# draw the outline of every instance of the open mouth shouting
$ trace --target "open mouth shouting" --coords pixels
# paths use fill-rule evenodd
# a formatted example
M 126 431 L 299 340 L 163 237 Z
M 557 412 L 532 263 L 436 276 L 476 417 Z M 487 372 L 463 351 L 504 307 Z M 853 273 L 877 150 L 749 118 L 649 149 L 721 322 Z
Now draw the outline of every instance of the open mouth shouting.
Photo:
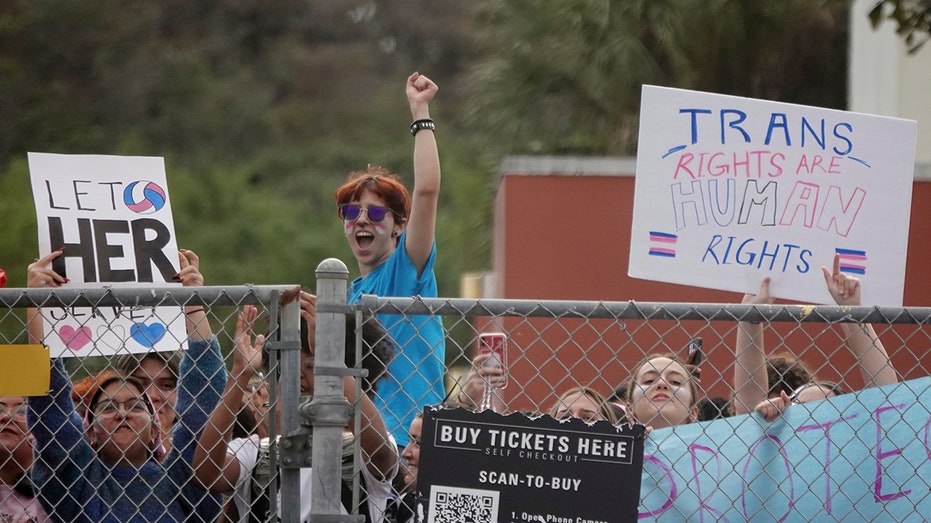
M 355 236 L 356 242 L 360 250 L 364 251 L 368 249 L 374 241 L 375 237 L 370 231 L 360 230 L 355 232 Z

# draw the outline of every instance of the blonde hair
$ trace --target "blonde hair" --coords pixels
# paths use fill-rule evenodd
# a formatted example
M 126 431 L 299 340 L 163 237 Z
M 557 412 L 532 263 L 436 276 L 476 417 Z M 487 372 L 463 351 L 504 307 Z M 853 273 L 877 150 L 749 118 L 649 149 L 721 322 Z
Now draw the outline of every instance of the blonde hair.
M 613 424 L 618 424 L 619 420 L 614 409 L 609 404 L 605 397 L 594 389 L 587 387 L 574 387 L 562 393 L 549 409 L 548 413 L 551 417 L 556 418 L 560 405 L 565 404 L 565 400 L 571 396 L 577 394 L 585 396 L 592 400 L 593 403 L 598 406 L 598 412 L 603 418 Z

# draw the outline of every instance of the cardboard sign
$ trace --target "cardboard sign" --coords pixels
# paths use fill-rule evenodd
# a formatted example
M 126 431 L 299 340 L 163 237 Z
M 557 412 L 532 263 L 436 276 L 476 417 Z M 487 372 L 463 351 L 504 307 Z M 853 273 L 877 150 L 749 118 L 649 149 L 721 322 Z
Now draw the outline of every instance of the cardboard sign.
M 763 277 L 772 276 L 771 291 L 774 297 L 833 305 L 820 267 L 832 268 L 835 253 L 841 256 L 841 270 L 861 278 L 863 305 L 902 306 L 917 127 L 914 121 L 669 88 L 643 86 L 629 273 L 633 277 L 738 292 L 756 293 Z
M 931 513 L 931 407 L 931 378 L 925 378 L 788 407 L 780 418 L 769 424 L 757 413 L 651 431 L 646 440 L 639 521 L 834 521 L 852 519 L 859 521 L 911 521 Z
M 642 468 L 644 426 L 615 427 L 606 421 L 589 425 L 578 419 L 560 422 L 548 416 L 531 420 L 521 413 L 505 416 L 489 411 L 474 413 L 463 410 L 434 410 L 428 407 L 424 412 L 418 480 L 418 503 L 430 522 L 457 521 L 517 523 L 522 522 L 616 522 L 636 520 Z
M 181 286 L 170 278 L 180 270 L 163 158 L 29 153 L 28 157 L 38 222 L 40 256 L 64 247 L 63 254 L 53 262 L 52 269 L 70 280 L 65 286 L 89 288 L 124 286 Z M 186 337 L 184 316 L 180 307 L 108 307 L 104 308 L 44 308 L 46 343 L 50 348 L 53 357 L 104 355 L 125 352 L 147 352 L 151 350 L 178 350 Z

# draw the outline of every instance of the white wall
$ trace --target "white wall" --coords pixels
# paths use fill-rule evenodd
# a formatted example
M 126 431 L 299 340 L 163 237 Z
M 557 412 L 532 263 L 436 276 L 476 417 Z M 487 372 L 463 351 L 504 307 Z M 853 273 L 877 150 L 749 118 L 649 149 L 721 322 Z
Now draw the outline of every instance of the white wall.
M 895 22 L 887 20 L 877 30 L 873 30 L 867 15 L 878 0 L 855 0 L 851 6 L 850 62 L 848 82 L 849 111 L 912 119 L 918 121 L 918 136 L 916 154 L 916 179 L 931 179 L 931 42 L 926 43 L 918 53 L 909 55 L 902 38 L 895 34 Z

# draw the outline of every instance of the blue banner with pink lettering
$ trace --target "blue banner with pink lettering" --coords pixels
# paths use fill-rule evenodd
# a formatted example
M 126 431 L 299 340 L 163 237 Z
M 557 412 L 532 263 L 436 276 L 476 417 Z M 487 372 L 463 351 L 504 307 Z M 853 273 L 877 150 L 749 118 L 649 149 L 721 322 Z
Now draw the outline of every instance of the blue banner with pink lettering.
M 834 304 L 824 284 L 821 267 L 832 268 L 834 257 L 839 256 L 839 270 L 862 279 L 863 305 L 901 306 L 902 301 L 917 133 L 916 121 L 716 94 L 644 85 L 642 95 L 631 244 L 628 273 L 632 277 L 731 291 L 757 293 L 761 279 L 771 277 L 770 293 L 775 297 L 797 301 Z
M 695 521 L 889 521 L 921 520 L 921 515 L 931 514 L 931 378 L 920 379 L 805 404 L 789 405 L 781 418 L 771 423 L 754 414 L 652 431 L 646 438 L 641 494 L 640 520 L 668 522 Z

